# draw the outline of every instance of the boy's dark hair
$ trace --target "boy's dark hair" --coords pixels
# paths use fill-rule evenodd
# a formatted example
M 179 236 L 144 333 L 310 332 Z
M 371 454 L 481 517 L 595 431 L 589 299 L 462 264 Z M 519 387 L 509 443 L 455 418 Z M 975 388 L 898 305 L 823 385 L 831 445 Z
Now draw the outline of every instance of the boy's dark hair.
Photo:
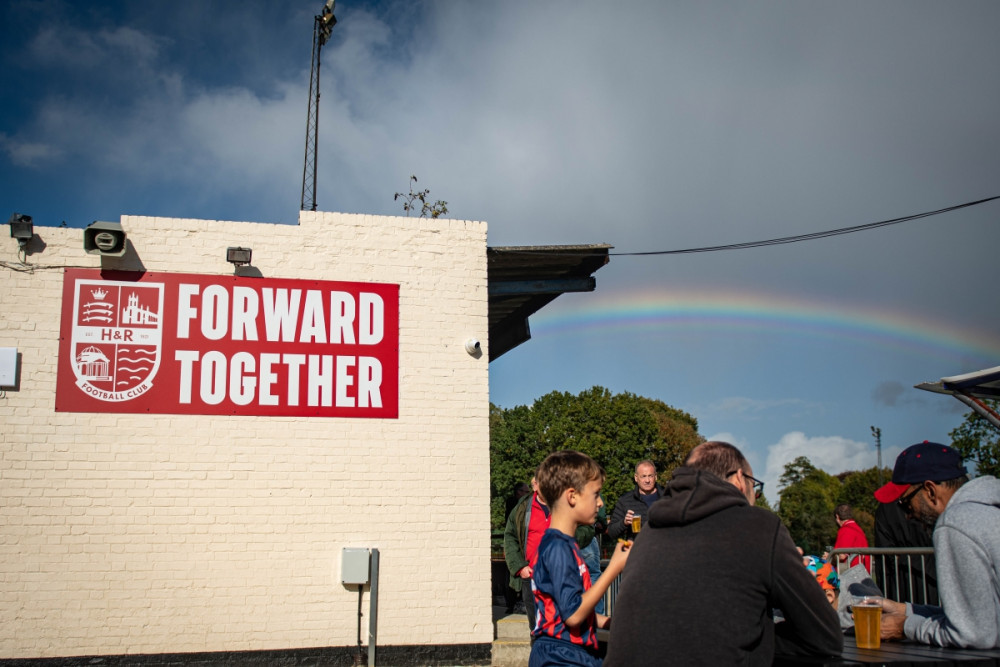
M 540 464 L 536 476 L 540 494 L 549 507 L 553 507 L 559 498 L 566 490 L 571 488 L 582 491 L 588 482 L 598 480 L 603 484 L 605 473 L 602 467 L 590 457 L 580 452 L 571 450 L 565 450 L 552 453 Z
M 850 505 L 844 504 L 840 504 L 835 509 L 835 516 L 843 521 L 850 520 L 854 520 L 852 509 Z

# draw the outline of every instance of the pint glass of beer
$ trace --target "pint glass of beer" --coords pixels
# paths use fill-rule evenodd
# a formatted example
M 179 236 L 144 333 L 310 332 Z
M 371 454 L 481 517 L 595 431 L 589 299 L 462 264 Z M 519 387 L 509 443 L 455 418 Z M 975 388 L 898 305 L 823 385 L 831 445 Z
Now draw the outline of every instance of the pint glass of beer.
M 632 532 L 636 534 L 640 533 L 641 523 L 641 515 L 634 515 L 632 519 Z
M 881 598 L 873 597 L 866 597 L 851 606 L 854 620 L 857 648 L 876 649 L 880 647 L 881 616 L 882 612 Z

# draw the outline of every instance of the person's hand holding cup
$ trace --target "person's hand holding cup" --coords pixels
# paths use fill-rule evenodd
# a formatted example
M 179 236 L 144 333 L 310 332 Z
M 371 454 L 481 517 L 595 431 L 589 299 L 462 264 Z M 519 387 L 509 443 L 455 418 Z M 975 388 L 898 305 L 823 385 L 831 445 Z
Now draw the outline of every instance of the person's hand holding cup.
M 905 638 L 904 627 L 906 617 L 906 604 L 887 599 L 882 599 L 882 605 L 883 613 L 881 619 L 881 640 L 901 640 Z

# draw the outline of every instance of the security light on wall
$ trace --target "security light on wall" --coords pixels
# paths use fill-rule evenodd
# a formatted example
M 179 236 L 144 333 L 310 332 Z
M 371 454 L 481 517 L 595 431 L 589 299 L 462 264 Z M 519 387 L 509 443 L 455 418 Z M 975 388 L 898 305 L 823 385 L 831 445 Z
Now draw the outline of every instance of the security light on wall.
M 120 223 L 110 222 L 94 221 L 84 229 L 84 249 L 89 254 L 96 254 L 120 257 L 124 255 L 127 248 L 126 235 Z
M 240 247 L 228 247 L 226 253 L 226 258 L 227 262 L 231 263 L 238 267 L 251 264 L 252 250 L 253 249 Z
M 11 238 L 17 239 L 19 246 L 23 251 L 33 236 L 33 220 L 31 216 L 14 213 L 9 220 Z

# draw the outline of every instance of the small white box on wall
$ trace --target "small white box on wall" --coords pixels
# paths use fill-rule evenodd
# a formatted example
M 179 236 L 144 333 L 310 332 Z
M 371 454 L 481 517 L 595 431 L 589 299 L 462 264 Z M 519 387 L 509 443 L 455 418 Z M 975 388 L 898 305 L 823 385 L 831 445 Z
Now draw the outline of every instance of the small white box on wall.
M 342 583 L 346 585 L 363 585 L 368 583 L 370 570 L 370 550 L 366 548 L 352 548 L 348 547 L 343 549 L 342 558 Z
M 9 347 L 0 347 L 0 388 L 12 388 L 16 386 L 17 356 L 17 348 Z

